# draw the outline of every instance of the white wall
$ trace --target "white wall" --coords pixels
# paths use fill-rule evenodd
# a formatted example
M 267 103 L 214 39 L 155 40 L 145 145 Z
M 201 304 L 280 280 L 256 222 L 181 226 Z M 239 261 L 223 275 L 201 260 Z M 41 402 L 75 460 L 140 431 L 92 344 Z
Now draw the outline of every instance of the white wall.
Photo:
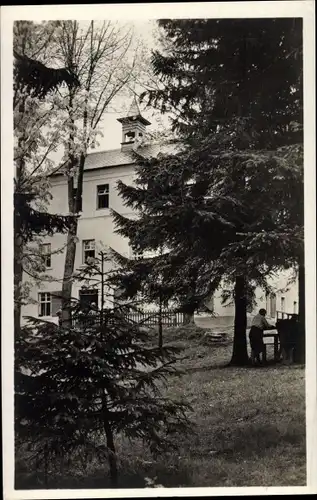
M 129 248 L 128 241 L 115 233 L 114 223 L 110 213 L 110 209 L 97 209 L 97 184 L 109 184 L 109 207 L 128 217 L 133 217 L 131 210 L 124 206 L 122 198 L 119 196 L 116 185 L 119 178 L 127 184 L 132 184 L 134 175 L 134 165 L 124 166 L 87 171 L 84 172 L 83 194 L 83 211 L 79 220 L 78 231 L 78 239 L 75 264 L 75 271 L 83 264 L 83 249 L 82 241 L 88 239 L 96 239 L 96 252 L 108 246 L 125 255 L 129 255 Z M 50 242 L 52 250 L 52 269 L 46 272 L 55 280 L 43 282 L 40 287 L 34 287 L 31 295 L 33 300 L 38 301 L 38 292 L 43 291 L 57 292 L 61 290 L 61 286 L 64 268 L 66 236 L 57 234 L 51 238 L 47 238 L 44 242 Z M 294 313 L 294 302 L 298 303 L 298 287 L 297 283 L 290 284 L 288 292 L 279 290 L 285 288 L 291 273 L 286 271 L 276 276 L 272 283 L 276 291 L 276 310 L 281 310 L 281 297 L 285 298 L 284 311 Z M 53 197 L 49 209 L 51 213 L 68 214 L 67 195 L 67 185 L 65 177 L 59 176 L 52 179 L 52 185 L 51 192 Z M 234 305 L 221 305 L 221 291 L 216 291 L 214 298 L 214 313 L 219 316 L 234 316 Z M 266 300 L 265 292 L 259 289 L 256 292 L 256 310 L 262 307 L 266 308 L 269 316 L 271 315 L 269 304 Z M 22 308 L 22 315 L 38 316 L 38 304 L 31 304 Z M 76 282 L 73 286 L 73 297 L 77 298 L 82 284 Z M 110 264 L 105 264 L 105 270 L 110 269 Z
M 130 209 L 124 207 L 122 198 L 120 197 L 116 187 L 117 180 L 121 179 L 127 184 L 131 184 L 133 180 L 133 165 L 84 172 L 83 195 L 83 210 L 78 225 L 78 239 L 76 251 L 75 270 L 80 268 L 83 263 L 83 240 L 95 239 L 96 245 L 96 254 L 101 250 L 110 247 L 124 255 L 128 255 L 129 251 L 128 241 L 114 232 L 114 224 L 110 212 L 111 208 L 129 217 L 133 216 Z M 43 281 L 41 286 L 32 288 L 31 298 L 37 302 L 39 292 L 44 291 L 53 292 L 60 291 L 63 275 L 67 240 L 66 235 L 56 234 L 52 237 L 45 238 L 45 242 L 50 243 L 52 252 L 51 261 L 52 268 L 47 270 L 47 274 L 55 281 Z M 49 212 L 65 215 L 68 213 L 66 177 L 59 176 L 52 179 L 51 193 L 53 197 L 49 206 Z M 97 209 L 97 188 L 98 184 L 109 184 L 109 209 Z M 22 308 L 22 315 L 38 316 L 38 304 L 30 304 Z M 73 297 L 78 298 L 79 290 L 83 284 L 74 282 L 73 289 Z M 110 268 L 110 264 L 105 263 L 105 272 Z
M 279 273 L 269 281 L 270 284 L 276 295 L 276 311 L 282 311 L 282 298 L 284 298 L 284 312 L 291 313 L 298 313 L 298 281 L 296 280 L 290 283 L 290 281 L 293 276 L 293 270 L 286 271 L 286 270 Z M 216 315 L 223 316 L 234 316 L 234 304 L 223 305 L 221 299 L 221 290 L 217 290 L 214 296 L 214 311 Z M 270 304 L 270 300 L 267 300 L 266 295 L 264 290 L 258 288 L 255 292 L 256 305 L 252 313 L 253 314 L 257 312 L 261 308 L 266 308 L 268 317 L 276 318 L 276 314 L 272 314 Z

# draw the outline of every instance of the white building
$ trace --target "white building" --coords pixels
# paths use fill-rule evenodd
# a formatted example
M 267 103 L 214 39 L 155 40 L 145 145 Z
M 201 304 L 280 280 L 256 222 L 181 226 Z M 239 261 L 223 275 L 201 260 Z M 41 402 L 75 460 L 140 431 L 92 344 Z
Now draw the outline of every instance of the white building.
M 96 256 L 100 250 L 110 247 L 125 255 L 129 255 L 129 245 L 128 241 L 115 233 L 115 228 L 110 212 L 110 208 L 126 216 L 133 216 L 132 212 L 127 209 L 117 191 L 116 183 L 120 179 L 126 184 L 132 184 L 134 179 L 135 159 L 132 151 L 136 148 L 145 156 L 150 157 L 156 156 L 160 151 L 166 152 L 171 151 L 171 145 L 160 146 L 155 144 L 142 147 L 142 141 L 145 135 L 146 128 L 150 123 L 141 114 L 135 101 L 126 117 L 118 120 L 122 123 L 122 139 L 121 148 L 89 154 L 85 162 L 83 184 L 82 209 L 78 227 L 78 239 L 76 253 L 75 269 L 79 269 L 85 262 L 86 257 Z M 66 235 L 57 234 L 50 238 L 46 238 L 44 249 L 47 253 L 47 273 L 55 280 L 42 282 L 41 288 L 33 288 L 31 295 L 34 302 L 22 308 L 22 316 L 28 315 L 56 321 L 56 313 L 60 306 L 60 300 L 53 295 L 60 295 L 64 268 Z M 262 290 L 257 291 L 257 308 L 262 307 L 266 308 L 270 317 L 275 318 L 277 310 L 284 311 L 290 313 L 297 312 L 298 306 L 298 297 L 297 284 L 293 284 L 288 291 L 280 291 L 286 287 L 289 274 L 285 273 L 277 276 L 275 284 L 276 292 L 275 296 L 267 298 Z M 65 175 L 56 173 L 51 180 L 52 186 L 51 190 L 52 198 L 49 209 L 52 213 L 67 214 L 68 210 L 67 180 Z M 221 305 L 221 290 L 215 294 L 210 303 L 215 313 L 220 316 L 234 316 L 234 305 Z M 73 297 L 87 299 L 88 290 L 82 290 L 82 284 L 73 283 Z M 95 292 L 91 291 L 91 301 L 98 302 L 100 307 L 100 292 L 98 297 Z M 106 269 L 111 267 L 111 263 L 106 263 Z M 58 251 L 64 248 L 62 252 Z

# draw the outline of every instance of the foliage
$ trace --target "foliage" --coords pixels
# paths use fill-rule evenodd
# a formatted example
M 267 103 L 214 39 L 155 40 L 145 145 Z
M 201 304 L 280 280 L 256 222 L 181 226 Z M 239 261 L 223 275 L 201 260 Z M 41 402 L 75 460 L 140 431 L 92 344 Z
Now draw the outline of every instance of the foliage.
M 183 346 L 182 359 L 177 362 L 183 373 L 179 377 L 169 376 L 167 386 L 163 391 L 163 396 L 174 401 L 184 397 L 192 407 L 191 419 L 195 422 L 195 432 L 188 432 L 174 437 L 177 448 L 154 457 L 139 440 L 130 441 L 119 436 L 117 440 L 117 451 L 120 462 L 120 476 L 118 482 L 119 488 L 144 488 L 146 478 L 157 478 L 157 482 L 167 488 L 194 487 L 300 486 L 306 484 L 305 394 L 305 370 L 298 366 L 270 365 L 262 369 L 226 367 L 232 353 L 232 341 L 226 345 L 202 342 L 206 328 L 221 332 L 228 331 L 231 340 L 233 333 L 232 322 L 225 324 L 215 317 L 211 323 L 204 323 L 205 328 L 199 330 L 192 327 L 168 328 L 164 334 L 173 345 L 177 344 Z M 84 448 L 76 461 L 73 452 L 71 462 L 61 470 L 54 463 L 50 463 L 48 488 L 75 489 L 110 488 L 109 482 L 105 474 L 104 466 L 96 455 L 86 470 L 81 462 L 85 460 Z M 17 441 L 16 489 L 43 489 L 43 461 L 35 468 L 29 457 L 33 452 L 27 452 Z M 268 348 L 268 359 L 273 355 Z M 188 335 L 192 329 L 195 336 Z
M 158 22 L 164 42 L 164 48 L 161 52 L 154 50 L 152 60 L 154 71 L 164 88 L 149 91 L 150 102 L 163 111 L 177 109 L 177 113 L 173 120 L 173 127 L 181 132 L 182 136 L 206 138 L 207 132 L 216 133 L 220 128 L 228 132 L 223 137 L 227 144 L 234 144 L 236 149 L 271 149 L 278 146 L 302 142 L 302 19 L 279 18 L 275 19 L 220 19 L 162 20 Z
M 44 268 L 39 250 L 34 243 L 32 249 L 28 246 L 32 242 L 39 242 L 40 237 L 51 235 L 57 232 L 66 233 L 72 221 L 71 217 L 48 213 L 47 204 L 51 197 L 50 193 L 49 176 L 55 164 L 50 158 L 50 154 L 56 150 L 61 136 L 61 124 L 57 118 L 55 97 L 47 94 L 52 90 L 57 90 L 57 85 L 61 85 L 65 76 L 62 72 L 62 78 L 56 77 L 56 70 L 48 67 L 37 59 L 42 58 L 43 62 L 53 54 L 48 52 L 48 47 L 52 45 L 56 23 L 44 22 L 39 25 L 31 22 L 19 21 L 14 24 L 14 52 L 15 56 L 14 77 L 14 152 L 15 174 L 14 199 L 14 257 L 15 325 L 19 329 L 21 305 L 26 303 L 33 280 L 43 279 Z M 23 271 L 29 276 L 22 284 Z M 52 128 L 57 122 L 59 126 L 54 131 Z
M 233 20 L 163 20 L 159 21 L 165 41 L 165 48 L 163 52 L 153 51 L 152 65 L 164 88 L 147 91 L 148 103 L 157 107 L 163 112 L 174 110 L 173 127 L 186 149 L 173 156 L 162 156 L 151 162 L 141 160 L 136 187 L 131 187 L 119 182 L 119 191 L 128 206 L 138 210 L 140 215 L 138 220 L 129 220 L 115 213 L 118 232 L 130 238 L 132 246 L 155 249 L 164 243 L 171 249 L 170 255 L 183 251 L 187 265 L 182 263 L 183 274 L 179 271 L 174 295 L 191 272 L 193 296 L 202 276 L 211 284 L 211 291 L 224 279 L 230 282 L 242 277 L 241 286 L 234 289 L 242 295 L 235 303 L 244 309 L 237 324 L 237 334 L 244 343 L 243 364 L 247 359 L 245 336 L 245 323 L 248 291 L 256 284 L 268 289 L 267 278 L 280 267 L 290 267 L 298 264 L 303 254 L 303 206 L 297 202 L 303 197 L 303 185 L 301 33 L 301 20 L 288 19 Z
M 124 319 L 123 309 L 104 311 L 103 323 L 97 322 L 78 327 L 61 328 L 52 323 L 30 318 L 27 326 L 23 328 L 16 344 L 16 397 L 16 433 L 23 443 L 30 442 L 37 454 L 59 462 L 83 446 L 86 454 L 97 453 L 100 458 L 109 457 L 111 480 L 116 481 L 117 469 L 114 439 L 117 434 L 123 434 L 132 439 L 140 438 L 149 445 L 154 454 L 173 445 L 173 434 L 187 430 L 188 424 L 186 413 L 188 407 L 180 402 L 175 402 L 163 396 L 157 386 L 158 380 L 165 380 L 168 374 L 175 373 L 175 348 L 158 348 L 147 347 L 147 334 L 140 331 L 139 327 Z
M 15 58 L 14 79 L 16 83 L 15 91 L 20 90 L 25 91 L 28 95 L 44 99 L 49 92 L 56 91 L 60 85 L 64 83 L 71 87 L 80 85 L 77 76 L 66 68 L 50 68 L 38 61 L 32 59 L 25 55 L 21 55 L 16 52 L 14 54 Z
M 68 230 L 70 218 L 69 216 L 56 215 L 51 213 L 37 210 L 32 204 L 35 199 L 35 195 L 31 193 L 18 193 L 16 192 L 14 197 L 15 217 L 15 225 L 20 228 L 23 241 L 25 244 L 31 241 L 38 235 L 52 236 L 55 232 L 64 233 Z

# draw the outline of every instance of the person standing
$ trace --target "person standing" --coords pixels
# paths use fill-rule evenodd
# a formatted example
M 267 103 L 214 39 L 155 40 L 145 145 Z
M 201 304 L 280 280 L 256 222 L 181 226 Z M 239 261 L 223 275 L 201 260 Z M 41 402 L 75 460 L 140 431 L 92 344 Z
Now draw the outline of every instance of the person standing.
M 263 356 L 264 347 L 263 334 L 264 330 L 271 330 L 276 328 L 275 325 L 270 325 L 265 318 L 266 314 L 266 309 L 260 309 L 258 314 L 253 318 L 249 335 L 250 342 L 251 348 L 251 361 L 254 366 L 257 363 L 261 364 L 261 360 L 260 358 L 261 352 Z

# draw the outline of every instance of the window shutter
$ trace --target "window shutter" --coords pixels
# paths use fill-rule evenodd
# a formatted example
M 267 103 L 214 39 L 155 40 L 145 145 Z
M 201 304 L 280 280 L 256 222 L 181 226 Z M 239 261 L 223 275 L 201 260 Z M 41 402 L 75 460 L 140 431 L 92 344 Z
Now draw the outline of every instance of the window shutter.
M 57 316 L 57 312 L 60 308 L 61 310 L 62 301 L 62 297 L 61 299 L 62 293 L 62 291 L 56 291 L 51 293 L 51 306 L 52 308 L 51 315 L 56 317 Z

